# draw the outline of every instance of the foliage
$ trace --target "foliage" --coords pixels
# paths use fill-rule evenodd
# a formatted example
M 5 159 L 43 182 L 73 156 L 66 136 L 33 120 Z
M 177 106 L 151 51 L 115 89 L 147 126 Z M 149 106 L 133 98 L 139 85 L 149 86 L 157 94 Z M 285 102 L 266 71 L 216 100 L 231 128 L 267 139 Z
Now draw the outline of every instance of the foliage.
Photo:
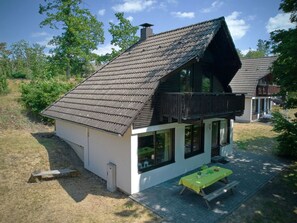
M 17 73 L 12 73 L 11 76 L 12 78 L 17 79 L 26 79 L 26 77 L 27 75 L 23 73 L 19 72 L 15 72 Z
M 280 133 L 278 137 L 277 135 L 277 140 L 279 144 L 277 148 L 277 151 L 279 155 L 288 156 L 297 158 L 297 113 L 295 113 L 295 117 L 296 118 L 291 121 L 287 120 L 280 112 L 274 112 L 272 122 L 273 120 L 273 130 L 276 132 Z
M 237 52 L 240 58 L 247 59 L 255 58 L 259 58 L 267 56 L 269 56 L 270 52 L 270 47 L 271 49 L 270 42 L 265 40 L 259 39 L 257 44 L 257 48 L 256 50 L 252 50 L 250 49 L 246 55 L 243 55 L 241 51 L 238 49 L 237 48 Z
M 10 76 L 11 72 L 10 59 L 9 60 L 10 50 L 9 52 L 6 48 L 6 43 L 1 42 L 0 45 L 0 94 L 4 94 L 8 93 L 9 90 L 7 81 L 7 77 Z
M 0 75 L 0 95 L 3 94 L 5 94 L 9 92 L 8 82 L 7 81 L 7 77 L 5 75 L 1 74 Z
M 296 39 L 297 33 L 297 4 L 296 0 L 282 0 L 280 5 L 280 9 L 287 13 L 292 13 L 290 18 L 292 23 L 295 23 L 295 28 L 287 30 L 277 30 L 269 34 L 271 38 L 272 44 L 272 52 L 278 55 L 277 60 L 273 63 L 272 68 L 276 82 L 281 86 L 282 93 L 285 94 L 285 92 L 294 92 L 290 95 L 296 95 L 297 89 L 297 80 L 296 76 L 297 72 L 297 43 Z M 297 107 L 297 97 L 290 97 L 288 102 L 287 100 L 287 106 L 293 107 Z
M 91 52 L 96 49 L 98 44 L 104 42 L 103 27 L 102 29 L 103 23 L 99 22 L 94 15 L 92 15 L 88 9 L 81 8 L 82 0 L 66 0 L 62 1 L 58 0 L 44 0 L 46 5 L 40 5 L 39 12 L 47 17 L 40 23 L 40 27 L 48 26 L 53 29 L 59 29 L 63 30 L 61 34 L 53 37 L 53 39 L 48 43 L 56 47 L 50 51 L 54 55 L 54 59 L 58 67 L 66 72 L 67 77 L 70 77 L 70 74 L 83 74 L 88 72 L 90 68 L 90 61 L 95 60 L 95 55 Z
M 112 53 L 103 55 L 97 57 L 97 62 L 98 64 L 102 64 L 106 63 L 114 58 L 134 44 L 139 40 L 139 38 L 136 34 L 138 30 L 138 26 L 133 26 L 130 21 L 124 17 L 124 13 L 115 13 L 116 18 L 118 19 L 118 23 L 115 24 L 111 22 L 109 23 L 110 27 L 109 31 L 112 36 L 111 44 L 118 47 L 119 51 L 112 47 Z
M 24 104 L 26 108 L 34 114 L 38 116 L 40 112 L 56 100 L 63 94 L 70 90 L 74 85 L 74 83 L 63 81 L 57 79 L 51 78 L 53 79 L 45 80 L 41 80 L 41 79 L 27 83 L 25 83 L 21 84 L 20 88 L 21 92 L 21 100 Z
M 44 52 L 45 47 L 38 44 L 34 44 L 31 46 L 26 40 L 21 40 L 11 45 L 11 62 L 12 72 L 10 76 L 14 78 L 25 78 L 32 79 L 41 77 L 46 76 L 46 72 L 47 60 L 46 56 Z

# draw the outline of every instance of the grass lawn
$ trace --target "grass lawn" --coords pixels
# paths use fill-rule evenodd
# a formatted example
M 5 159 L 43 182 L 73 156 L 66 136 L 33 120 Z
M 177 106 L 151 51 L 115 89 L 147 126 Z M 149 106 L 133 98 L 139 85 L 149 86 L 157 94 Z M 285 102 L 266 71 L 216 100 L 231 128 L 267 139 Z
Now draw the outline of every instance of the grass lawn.
M 239 207 L 239 208 L 226 218 L 221 221 L 223 223 L 235 223 L 239 222 L 260 223 L 264 222 L 279 223 L 293 223 L 297 222 L 297 162 L 291 161 L 292 163 L 290 166 L 266 185 L 254 196 Z M 242 149 L 258 153 L 264 153 L 268 155 L 274 155 L 274 148 L 277 144 L 275 137 L 278 135 L 272 131 L 272 125 L 261 123 L 255 122 L 257 123 L 235 123 L 234 130 L 234 140 L 238 149 Z
M 161 220 L 151 212 L 142 206 L 132 201 L 124 194 L 120 192 L 111 193 L 106 190 L 106 183 L 98 177 L 83 168 L 83 165 L 69 146 L 57 137 L 52 134 L 53 128 L 35 122 L 26 116 L 26 112 L 22 110 L 19 100 L 20 95 L 17 91 L 17 86 L 18 82 L 10 81 L 11 93 L 5 96 L 0 96 L 0 213 L 0 222 L 6 223 L 23 222 L 140 222 L 158 222 Z M 78 169 L 81 174 L 77 177 L 65 178 L 37 183 L 26 183 L 30 175 L 34 170 L 46 170 L 67 167 L 74 167 Z

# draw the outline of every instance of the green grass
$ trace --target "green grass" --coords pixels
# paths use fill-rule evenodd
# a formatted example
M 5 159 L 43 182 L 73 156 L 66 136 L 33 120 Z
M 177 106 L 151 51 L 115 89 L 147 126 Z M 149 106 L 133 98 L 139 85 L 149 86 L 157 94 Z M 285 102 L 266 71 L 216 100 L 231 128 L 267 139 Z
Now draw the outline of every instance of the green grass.
M 277 144 L 275 137 L 278 135 L 273 131 L 272 130 L 272 126 L 264 123 L 255 122 L 253 123 L 235 123 L 234 126 L 234 134 L 233 136 L 234 142 L 238 149 L 246 150 L 256 152 L 262 153 L 263 152 L 267 152 L 271 153 L 274 152 L 274 148 L 275 148 Z

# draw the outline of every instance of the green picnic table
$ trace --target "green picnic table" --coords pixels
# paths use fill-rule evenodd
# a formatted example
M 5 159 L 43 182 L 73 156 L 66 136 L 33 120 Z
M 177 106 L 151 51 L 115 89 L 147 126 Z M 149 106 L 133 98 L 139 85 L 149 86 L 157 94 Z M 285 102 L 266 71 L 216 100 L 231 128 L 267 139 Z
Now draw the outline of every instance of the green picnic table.
M 210 208 L 208 201 L 209 201 L 226 192 L 234 187 L 239 183 L 238 181 L 234 181 L 228 184 L 228 180 L 227 177 L 231 175 L 233 172 L 232 170 L 216 166 L 213 166 L 197 172 L 196 172 L 186 176 L 182 177 L 179 182 L 179 185 L 183 185 L 183 189 L 181 190 L 180 194 L 182 194 L 186 188 L 187 188 L 193 191 L 202 196 L 205 200 L 208 207 Z M 206 194 L 204 191 L 205 188 L 217 182 L 222 181 L 226 185 L 215 191 L 210 194 Z

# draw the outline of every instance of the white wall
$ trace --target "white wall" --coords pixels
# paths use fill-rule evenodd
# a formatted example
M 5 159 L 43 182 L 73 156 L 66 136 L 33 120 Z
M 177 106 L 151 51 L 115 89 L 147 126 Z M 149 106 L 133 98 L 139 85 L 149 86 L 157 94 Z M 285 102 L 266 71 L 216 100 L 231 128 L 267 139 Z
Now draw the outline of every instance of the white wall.
M 204 153 L 188 158 L 184 158 L 184 147 L 185 124 L 175 124 L 177 123 L 155 126 L 151 126 L 147 128 L 137 129 L 132 130 L 131 143 L 131 177 L 132 181 L 131 183 L 132 187 L 131 192 L 135 193 L 173 178 L 192 170 L 195 169 L 204 164 L 210 163 L 211 159 L 211 142 L 212 122 L 216 120 L 222 120 L 220 119 L 210 119 L 204 120 L 205 128 L 204 149 Z M 137 156 L 138 140 L 138 136 L 137 134 L 165 129 L 169 129 L 170 128 L 175 128 L 175 162 L 171 164 L 146 172 L 142 173 L 138 173 Z M 224 147 L 221 151 L 225 154 L 230 154 L 232 151 L 232 144 Z
M 130 194 L 131 192 L 131 181 L 130 176 L 131 169 L 129 164 L 131 163 L 131 150 L 130 152 L 131 144 L 131 129 L 128 129 L 126 133 L 123 137 L 112 134 L 107 133 L 93 129 L 89 129 L 89 164 L 87 168 L 88 169 L 97 175 L 106 180 L 107 178 L 107 165 L 110 161 L 116 165 L 116 182 L 117 186 L 123 191 Z
M 113 134 L 109 134 L 95 129 L 85 127 L 81 125 L 65 121 L 60 120 L 56 120 L 56 134 L 70 144 L 70 145 L 74 143 L 84 148 L 84 167 L 102 178 L 106 180 L 107 178 L 107 163 L 111 162 L 115 164 L 117 173 L 116 174 L 117 187 L 118 187 L 125 192 L 131 194 L 131 169 L 129 164 L 131 163 L 131 150 L 130 152 L 131 144 L 130 140 L 131 138 L 131 129 L 128 129 L 126 134 L 122 137 Z
M 87 162 L 86 161 L 88 157 L 87 152 L 87 143 L 88 145 L 87 138 L 87 128 L 81 125 L 80 125 L 70 122 L 57 119 L 55 120 L 56 130 L 56 135 L 63 139 L 72 147 L 79 157 L 84 160 L 83 161 L 86 169 Z M 81 148 L 78 150 L 79 146 Z

